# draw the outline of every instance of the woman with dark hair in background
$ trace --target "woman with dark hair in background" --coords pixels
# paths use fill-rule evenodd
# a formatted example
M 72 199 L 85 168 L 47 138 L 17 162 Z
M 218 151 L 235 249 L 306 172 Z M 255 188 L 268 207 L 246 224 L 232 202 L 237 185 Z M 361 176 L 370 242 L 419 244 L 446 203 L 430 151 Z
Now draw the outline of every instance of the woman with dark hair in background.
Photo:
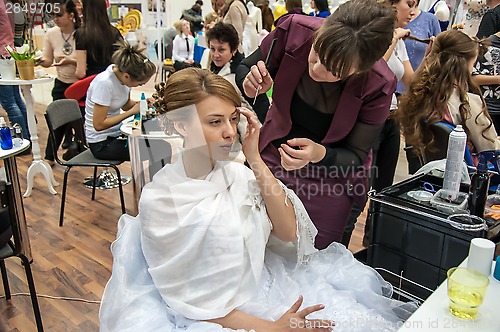
M 329 12 L 328 1 L 326 0 L 311 0 L 311 7 L 315 10 L 308 15 L 312 16 L 324 18 L 325 18 L 331 15 L 330 10 Z
M 110 24 L 107 13 L 105 0 L 83 0 L 83 24 L 75 34 L 76 46 L 76 58 L 77 62 L 76 77 L 80 79 L 102 72 L 111 64 L 111 59 L 114 52 L 118 49 L 117 42 L 124 40 L 119 31 Z
M 59 0 L 54 3 L 60 5 L 60 11 L 57 13 L 52 13 L 53 20 L 56 26 L 48 30 L 45 36 L 44 42 L 43 57 L 36 63 L 47 68 L 53 65 L 57 70 L 57 76 L 54 81 L 54 86 L 52 90 L 52 96 L 53 100 L 65 99 L 64 93 L 69 86 L 79 80 L 76 76 L 76 51 L 74 34 L 80 25 L 80 19 L 75 2 L 72 0 Z M 72 137 L 72 126 L 58 128 L 55 132 L 56 140 L 56 145 L 58 148 L 66 132 L 67 137 L 66 140 L 71 143 Z M 49 134 L 45 154 L 45 158 L 49 163 L 53 163 L 55 153 L 52 146 L 52 139 Z

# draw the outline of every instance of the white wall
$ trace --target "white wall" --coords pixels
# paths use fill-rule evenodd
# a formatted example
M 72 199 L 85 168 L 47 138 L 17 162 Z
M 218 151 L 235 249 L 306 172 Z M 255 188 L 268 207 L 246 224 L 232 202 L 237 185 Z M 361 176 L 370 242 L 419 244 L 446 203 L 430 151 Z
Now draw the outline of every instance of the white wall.
M 183 10 L 187 9 L 192 7 L 196 0 L 162 0 L 165 4 L 166 8 L 166 12 L 160 15 L 163 27 L 168 27 L 172 26 L 173 22 L 179 19 L 181 15 Z M 142 12 L 144 20 L 144 24 L 152 26 L 156 26 L 156 12 L 148 12 L 148 0 L 110 0 L 111 4 L 118 4 L 142 3 Z M 203 0 L 204 4 L 202 8 L 204 16 L 212 11 L 211 2 L 210 0 Z

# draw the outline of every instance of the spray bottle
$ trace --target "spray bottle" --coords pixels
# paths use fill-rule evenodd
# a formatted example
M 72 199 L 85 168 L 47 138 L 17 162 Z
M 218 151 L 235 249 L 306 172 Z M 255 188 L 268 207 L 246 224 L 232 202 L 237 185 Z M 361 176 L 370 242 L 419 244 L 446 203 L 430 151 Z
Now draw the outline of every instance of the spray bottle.
M 10 129 L 7 125 L 5 121 L 4 117 L 0 117 L 0 145 L 3 150 L 5 150 L 12 149 L 13 145 Z
M 461 125 L 457 125 L 455 129 L 450 133 L 449 137 L 445 169 L 444 176 L 443 191 L 446 195 L 448 200 L 452 201 L 456 199 L 458 195 L 461 181 L 461 177 L 462 167 L 467 139 L 467 136 Z
M 139 106 L 140 110 L 140 115 L 142 120 L 145 121 L 147 118 L 148 107 L 147 102 L 145 95 L 145 93 L 143 93 L 142 92 Z

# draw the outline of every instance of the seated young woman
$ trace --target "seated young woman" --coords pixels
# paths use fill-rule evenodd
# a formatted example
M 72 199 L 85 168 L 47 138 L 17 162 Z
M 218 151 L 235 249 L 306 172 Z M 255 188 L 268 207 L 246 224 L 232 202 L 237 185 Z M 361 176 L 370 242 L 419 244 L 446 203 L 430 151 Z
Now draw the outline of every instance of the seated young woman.
M 124 43 L 113 55 L 113 64 L 109 65 L 105 71 L 96 76 L 91 83 L 87 92 L 85 111 L 85 124 L 86 138 L 92 153 L 97 159 L 128 161 L 130 157 L 126 139 L 120 139 L 121 134 L 120 127 L 122 121 L 128 117 L 139 113 L 139 103 L 130 98 L 131 88 L 143 85 L 148 82 L 151 77 L 156 71 L 156 66 L 144 55 L 139 47 Z
M 435 147 L 434 137 L 429 125 L 442 121 L 455 125 L 462 125 L 468 137 L 471 152 L 500 149 L 500 142 L 487 110 L 485 102 L 478 86 L 472 82 L 471 75 L 478 53 L 486 51 L 486 40 L 481 41 L 457 30 L 449 30 L 439 34 L 434 41 L 430 52 L 425 58 L 413 78 L 407 93 L 402 96 L 397 116 L 402 128 L 407 144 L 413 146 L 416 154 L 421 156 L 426 147 L 431 148 Z
M 174 131 L 184 137 L 184 149 L 178 153 L 176 163 L 166 165 L 142 191 L 137 218 L 124 214 L 119 221 L 117 239 L 112 246 L 114 260 L 112 274 L 104 292 L 100 312 L 100 331 L 258 331 L 330 331 L 335 321 L 339 330 L 366 331 L 395 330 L 400 319 L 396 313 L 407 307 L 389 298 L 392 288 L 372 269 L 355 260 L 346 248 L 337 243 L 320 252 L 315 249 L 313 241 L 317 231 L 297 196 L 274 177 L 261 158 L 258 147 L 260 125 L 256 116 L 248 110 L 240 107 L 240 98 L 232 85 L 221 77 L 206 70 L 187 68 L 172 75 L 167 82 L 159 87 L 157 110 L 167 133 Z M 248 124 L 242 147 L 250 168 L 229 159 L 230 152 L 237 136 L 236 128 L 241 115 L 247 118 Z

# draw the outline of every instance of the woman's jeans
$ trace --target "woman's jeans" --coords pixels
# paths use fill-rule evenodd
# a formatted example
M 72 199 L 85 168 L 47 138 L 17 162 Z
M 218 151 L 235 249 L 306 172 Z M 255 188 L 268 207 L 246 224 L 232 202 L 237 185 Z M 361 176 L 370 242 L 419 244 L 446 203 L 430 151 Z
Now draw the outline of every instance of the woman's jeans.
M 17 123 L 21 126 L 22 130 L 23 138 L 30 139 L 29 130 L 27 124 L 27 115 L 26 106 L 20 95 L 19 86 L 13 85 L 0 85 L 0 103 L 7 113 L 11 125 Z

